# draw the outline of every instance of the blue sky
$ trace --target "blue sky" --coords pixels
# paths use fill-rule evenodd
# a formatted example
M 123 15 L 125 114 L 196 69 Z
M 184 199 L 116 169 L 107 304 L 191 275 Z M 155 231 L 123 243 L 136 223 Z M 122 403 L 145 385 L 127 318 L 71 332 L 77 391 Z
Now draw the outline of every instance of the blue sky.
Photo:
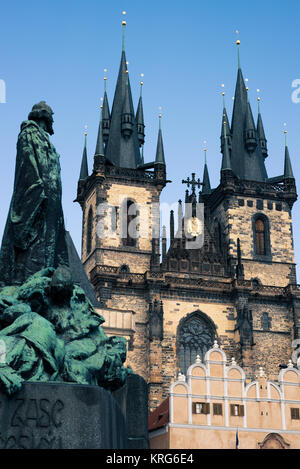
M 152 161 L 155 154 L 158 125 L 158 107 L 162 105 L 163 119 L 163 134 L 168 177 L 173 181 L 163 192 L 162 201 L 173 203 L 185 194 L 180 180 L 194 171 L 202 178 L 203 166 L 203 140 L 207 141 L 207 156 L 212 186 L 218 186 L 221 159 L 219 142 L 222 110 L 221 83 L 225 84 L 227 108 L 230 115 L 237 71 L 236 28 L 240 31 L 242 68 L 244 76 L 249 79 L 249 94 L 255 118 L 257 113 L 256 88 L 261 89 L 261 108 L 269 149 L 269 156 L 266 162 L 269 178 L 283 173 L 284 155 L 283 122 L 287 123 L 289 148 L 295 176 L 300 182 L 299 139 L 300 104 L 292 103 L 292 82 L 300 77 L 299 50 L 299 28 L 300 6 L 299 1 L 290 0 L 286 2 L 265 0 L 248 2 L 234 1 L 169 0 L 85 1 L 69 0 L 17 1 L 1 4 L 0 53 L 0 79 L 5 80 L 7 89 L 6 104 L 0 104 L 0 236 L 2 235 L 12 191 L 15 162 L 16 144 L 20 123 L 25 120 L 33 104 L 45 98 L 55 112 L 53 142 L 61 156 L 64 212 L 67 226 L 80 252 L 81 240 L 81 208 L 74 203 L 82 153 L 84 125 L 88 124 L 88 149 L 90 170 L 96 142 L 100 98 L 103 94 L 103 69 L 108 68 L 107 90 L 111 107 L 121 53 L 121 11 L 127 11 L 126 52 L 134 100 L 138 101 L 140 73 L 145 73 L 143 94 L 146 129 L 145 160 Z M 300 204 L 296 203 L 293 211 L 296 259 L 300 264 Z

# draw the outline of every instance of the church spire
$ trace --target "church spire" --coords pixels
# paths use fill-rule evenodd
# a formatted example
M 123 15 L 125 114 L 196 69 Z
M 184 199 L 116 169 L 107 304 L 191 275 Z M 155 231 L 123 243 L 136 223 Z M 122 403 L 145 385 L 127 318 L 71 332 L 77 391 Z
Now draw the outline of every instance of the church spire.
M 88 176 L 88 171 L 87 152 L 87 126 L 85 126 L 84 139 L 84 147 L 83 152 L 81 165 L 80 174 L 79 180 L 85 180 Z
M 264 128 L 261 115 L 260 108 L 260 97 L 257 98 L 258 104 L 258 111 L 257 130 L 258 142 L 260 146 L 261 151 L 265 159 L 268 157 L 267 140 L 265 136 Z
M 126 84 L 125 89 L 125 96 L 121 117 L 121 130 L 122 134 L 125 139 L 129 139 L 133 131 L 134 121 L 134 116 L 132 112 L 132 109 L 130 105 L 129 83 L 128 74 L 128 70 L 126 70 L 127 76 Z
M 285 137 L 285 154 L 284 173 L 284 178 L 287 179 L 294 179 L 294 176 L 291 163 L 288 146 L 287 143 L 287 132 L 286 130 L 284 131 Z
M 125 34 L 126 20 L 122 21 L 123 32 L 122 51 L 119 71 L 114 98 L 111 114 L 109 135 L 106 147 L 106 158 L 115 165 L 124 168 L 129 168 L 136 169 L 141 163 L 141 159 L 133 106 L 131 90 L 125 52 Z
M 207 164 L 206 153 L 207 155 L 207 148 L 204 148 L 204 153 L 205 159 L 204 163 L 203 182 L 202 194 L 210 194 L 211 192 L 211 188 L 209 174 Z
M 264 181 L 268 178 L 262 153 L 258 144 L 258 140 L 257 133 L 250 104 L 248 100 L 248 95 L 239 60 L 236 87 L 235 91 L 234 104 L 231 129 L 232 137 L 231 164 L 233 171 L 238 178 L 246 180 L 259 181 Z M 237 41 L 238 50 L 239 52 L 240 40 Z
M 229 152 L 227 136 L 226 131 L 226 123 L 224 120 L 223 124 L 224 126 L 224 147 L 223 154 L 221 171 L 223 171 L 232 170 L 231 165 L 230 156 Z
M 105 75 L 104 80 L 104 94 L 102 114 L 102 119 L 103 139 L 105 144 L 107 143 L 109 135 L 110 123 L 110 113 L 108 99 L 106 89 L 106 84 L 107 78 Z M 106 73 L 107 71 L 105 68 L 104 72 Z
M 136 121 L 138 138 L 140 146 L 143 146 L 145 140 L 145 136 L 144 129 L 145 128 L 144 121 L 143 109 L 142 98 L 142 92 L 143 82 L 141 79 L 140 84 L 140 96 L 137 109 L 136 116 Z M 141 74 L 141 78 L 145 75 Z
M 103 105 L 101 105 L 100 109 L 100 120 L 99 124 L 97 141 L 96 146 L 95 155 L 100 155 L 104 156 L 104 145 L 103 126 Z
M 251 154 L 256 149 L 257 145 L 257 140 L 256 129 L 253 116 L 251 107 L 249 102 L 248 100 L 247 105 L 245 119 L 245 144 L 247 149 Z
M 157 146 L 155 163 L 159 163 L 165 165 L 164 149 L 163 144 L 162 133 L 161 126 L 161 122 L 162 114 L 159 114 L 159 128 Z
M 220 136 L 221 142 L 221 153 L 223 153 L 224 149 L 225 135 L 224 130 L 226 130 L 227 140 L 229 151 L 231 151 L 231 131 L 225 103 L 225 93 L 223 90 L 222 94 L 223 98 L 223 110 L 222 117 L 221 134 L 221 138 Z M 224 122 L 226 123 L 224 129 Z M 223 83 L 221 87 L 224 87 Z

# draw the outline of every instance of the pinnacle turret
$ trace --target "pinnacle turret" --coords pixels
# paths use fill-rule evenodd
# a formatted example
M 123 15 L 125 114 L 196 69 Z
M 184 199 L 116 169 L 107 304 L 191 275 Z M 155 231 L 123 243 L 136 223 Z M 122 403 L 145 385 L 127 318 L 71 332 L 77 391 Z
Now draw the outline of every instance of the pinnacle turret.
M 266 158 L 268 157 L 267 140 L 265 135 L 264 128 L 263 124 L 260 110 L 260 106 L 259 105 L 258 110 L 257 130 L 258 143 L 260 147 L 263 157 Z M 258 104 L 260 100 L 260 98 L 259 97 L 258 100 Z
M 104 156 L 104 144 L 103 125 L 103 107 L 101 107 L 100 117 L 100 121 L 99 123 L 97 141 L 96 146 L 95 155 L 100 155 Z
M 103 136 L 103 140 L 106 145 L 109 137 L 110 123 L 110 113 L 108 100 L 106 91 L 105 89 L 104 95 L 102 113 L 102 122 Z
M 141 147 L 144 143 L 145 139 L 145 135 L 144 131 L 145 127 L 144 122 L 143 108 L 142 97 L 142 90 L 143 82 L 141 82 L 141 90 L 135 120 L 136 120 L 138 139 Z
M 82 158 L 80 173 L 79 180 L 85 180 L 88 176 L 88 171 L 87 152 L 87 133 L 85 130 L 84 146 Z
M 155 163 L 159 163 L 165 165 L 164 149 L 163 144 L 162 134 L 161 125 L 161 114 L 159 117 L 159 128 L 157 146 Z
M 287 179 L 294 179 L 294 176 L 291 163 L 288 146 L 287 144 L 287 140 L 286 139 L 285 146 L 285 154 L 284 173 L 284 178 Z
M 223 109 L 222 118 L 221 135 L 220 140 L 221 138 L 221 150 L 222 154 L 224 150 L 225 136 L 225 131 L 226 129 L 227 142 L 229 150 L 231 152 L 232 144 L 231 130 L 230 128 L 229 121 L 225 105 L 224 105 Z M 224 126 L 224 121 L 225 123 L 225 129 Z
M 204 150 L 205 154 L 205 158 L 204 167 L 203 177 L 202 194 L 210 194 L 211 192 L 211 187 L 209 175 L 206 158 L 206 149 Z
M 252 153 L 255 149 L 257 146 L 257 138 L 256 129 L 252 112 L 251 107 L 249 102 L 248 100 L 247 105 L 245 119 L 245 144 L 248 151 L 248 152 Z

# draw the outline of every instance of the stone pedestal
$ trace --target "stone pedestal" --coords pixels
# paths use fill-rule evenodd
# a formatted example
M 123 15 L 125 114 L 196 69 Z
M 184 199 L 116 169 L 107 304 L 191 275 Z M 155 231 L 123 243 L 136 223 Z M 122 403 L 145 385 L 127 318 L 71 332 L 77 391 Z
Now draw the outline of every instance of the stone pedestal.
M 28 382 L 23 385 L 22 391 L 10 398 L 0 392 L 0 449 L 101 449 L 124 449 L 127 443 L 125 419 L 120 407 L 109 391 L 97 386 L 62 383 L 32 383 Z
M 118 390 L 112 393 L 119 404 L 125 417 L 126 425 L 127 442 L 126 445 L 128 449 L 149 449 L 148 420 L 148 387 L 146 382 L 140 375 L 133 374 L 128 376 L 124 386 Z

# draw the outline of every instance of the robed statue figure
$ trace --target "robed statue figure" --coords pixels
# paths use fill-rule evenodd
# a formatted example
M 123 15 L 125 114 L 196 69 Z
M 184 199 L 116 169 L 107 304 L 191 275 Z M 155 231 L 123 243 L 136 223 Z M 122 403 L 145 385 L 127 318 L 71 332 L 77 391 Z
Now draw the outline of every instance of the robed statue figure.
M 53 134 L 53 111 L 43 100 L 32 108 L 27 120 L 22 123 L 17 145 L 17 154 L 15 172 L 14 189 L 2 242 L 0 257 L 0 284 L 5 285 L 11 285 L 22 284 L 29 276 L 46 267 L 58 267 L 58 265 L 68 265 L 68 260 L 63 213 L 61 201 L 62 191 L 61 185 L 59 157 L 48 136 Z
M 97 299 L 89 282 L 69 234 L 65 231 L 61 199 L 62 194 L 59 157 L 49 139 L 52 134 L 53 113 L 50 107 L 43 101 L 33 106 L 27 121 L 22 123 L 18 141 L 14 188 L 0 254 L 0 341 L 6 349 L 5 363 L 0 363 L 0 390 L 11 396 L 20 389 L 24 381 L 49 381 L 99 385 L 109 389 L 115 389 L 123 385 L 129 370 L 123 367 L 126 356 L 126 339 L 119 337 L 107 337 L 101 326 L 104 320 L 92 305 L 97 305 Z

